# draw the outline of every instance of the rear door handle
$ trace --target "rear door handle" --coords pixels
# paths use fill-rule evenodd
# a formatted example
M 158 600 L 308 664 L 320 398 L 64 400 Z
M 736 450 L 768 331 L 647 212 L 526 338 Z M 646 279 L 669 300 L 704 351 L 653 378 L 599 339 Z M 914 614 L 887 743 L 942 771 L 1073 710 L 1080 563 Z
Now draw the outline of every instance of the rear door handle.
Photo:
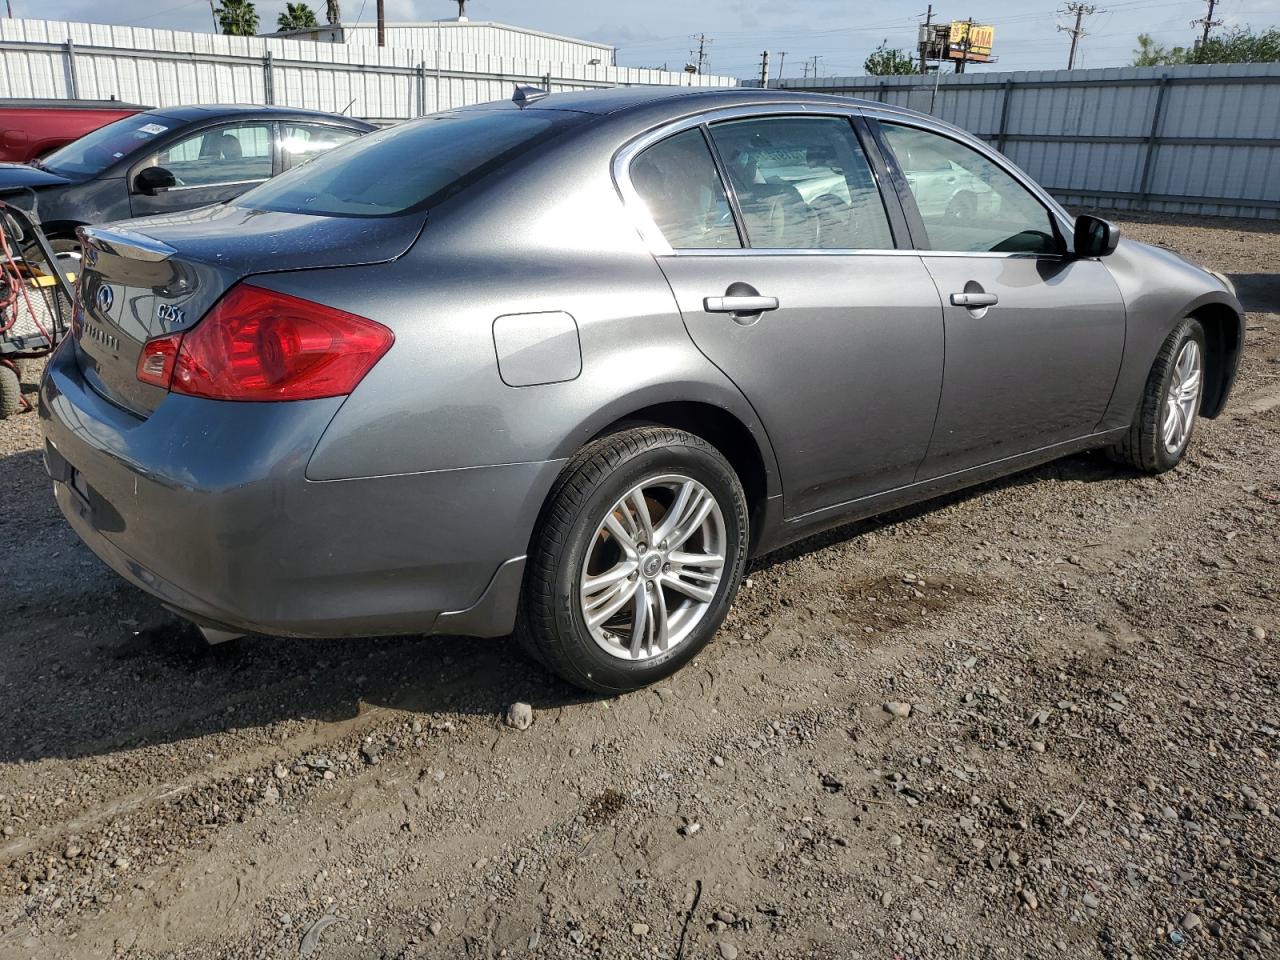
M 998 294 L 982 292 L 984 293 L 951 293 L 950 300 L 952 305 L 973 308 L 989 307 L 998 304 Z
M 775 297 L 755 295 L 756 296 L 731 296 L 705 297 L 703 303 L 705 312 L 713 313 L 754 314 L 769 311 L 778 310 L 780 301 Z

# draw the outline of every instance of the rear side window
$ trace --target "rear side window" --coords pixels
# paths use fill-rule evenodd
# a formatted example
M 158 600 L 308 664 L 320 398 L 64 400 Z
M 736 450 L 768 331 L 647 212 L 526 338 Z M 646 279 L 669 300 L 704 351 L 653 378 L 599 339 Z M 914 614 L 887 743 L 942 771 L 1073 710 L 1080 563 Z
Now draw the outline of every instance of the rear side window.
M 632 185 L 646 206 L 651 218 L 673 249 L 737 248 L 741 245 L 726 192 L 705 139 L 699 129 L 691 129 L 672 136 L 648 148 L 636 157 L 630 168 Z
M 945 251 L 1056 254 L 1061 249 L 1049 211 L 1024 185 L 982 154 L 950 138 L 912 127 L 882 122 L 881 129 L 903 173 L 927 231 L 930 248 Z
M 889 249 L 894 245 L 884 204 L 867 159 L 847 119 L 830 117 L 767 117 L 717 123 L 710 128 L 741 208 L 750 247 L 766 249 Z
M 528 150 L 581 121 L 576 114 L 547 111 L 479 110 L 437 115 L 369 133 L 340 150 L 327 153 L 284 174 L 238 198 L 237 205 L 257 209 L 328 216 L 376 217 L 397 215 L 433 206 Z

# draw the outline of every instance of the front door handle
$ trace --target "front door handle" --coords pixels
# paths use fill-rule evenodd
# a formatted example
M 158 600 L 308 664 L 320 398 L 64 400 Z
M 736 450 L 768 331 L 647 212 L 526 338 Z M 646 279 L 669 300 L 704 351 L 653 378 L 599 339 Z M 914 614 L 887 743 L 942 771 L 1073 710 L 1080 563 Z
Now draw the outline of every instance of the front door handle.
M 767 311 L 778 310 L 780 301 L 775 297 L 755 295 L 745 296 L 729 296 L 705 297 L 703 303 L 705 312 L 712 313 L 755 314 Z
M 972 292 L 968 293 L 952 293 L 949 299 L 952 305 L 970 308 L 981 308 L 996 305 L 999 299 L 997 294 L 982 292 Z

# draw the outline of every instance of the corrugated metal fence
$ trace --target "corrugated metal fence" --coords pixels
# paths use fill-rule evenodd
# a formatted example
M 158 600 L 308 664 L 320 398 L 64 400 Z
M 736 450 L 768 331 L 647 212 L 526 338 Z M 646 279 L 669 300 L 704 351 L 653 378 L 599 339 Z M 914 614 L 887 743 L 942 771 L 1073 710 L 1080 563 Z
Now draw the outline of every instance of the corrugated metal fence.
M 394 121 L 459 106 L 510 97 L 513 82 L 549 84 L 554 92 L 624 85 L 675 85 L 720 86 L 737 84 L 732 78 L 580 63 L 559 63 L 429 49 L 384 48 L 259 37 L 242 37 L 58 21 L 0 19 L 0 97 L 41 98 L 113 98 L 158 106 L 229 102 L 285 105 L 347 113 L 375 121 Z
M 938 116 L 987 139 L 1064 202 L 1079 206 L 1275 219 L 1280 217 L 1280 64 L 1227 64 L 1166 67 L 891 77 L 869 77 L 782 81 L 782 87 L 840 93 L 904 106 Z

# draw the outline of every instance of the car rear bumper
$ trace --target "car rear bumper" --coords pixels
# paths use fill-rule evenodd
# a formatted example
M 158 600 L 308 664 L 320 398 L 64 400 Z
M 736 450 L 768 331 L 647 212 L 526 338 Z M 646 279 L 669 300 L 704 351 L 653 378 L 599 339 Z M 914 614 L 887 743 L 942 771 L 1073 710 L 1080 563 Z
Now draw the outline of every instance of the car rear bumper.
M 511 629 L 528 540 L 543 500 L 562 464 L 554 461 L 318 482 L 305 479 L 306 462 L 343 399 L 285 403 L 227 403 L 172 395 L 145 421 L 110 404 L 85 383 L 69 348 L 53 357 L 41 389 L 40 413 L 46 442 L 45 459 L 58 504 L 77 534 L 114 570 L 176 610 L 205 625 L 273 635 L 328 637 L 444 632 L 502 635 Z

